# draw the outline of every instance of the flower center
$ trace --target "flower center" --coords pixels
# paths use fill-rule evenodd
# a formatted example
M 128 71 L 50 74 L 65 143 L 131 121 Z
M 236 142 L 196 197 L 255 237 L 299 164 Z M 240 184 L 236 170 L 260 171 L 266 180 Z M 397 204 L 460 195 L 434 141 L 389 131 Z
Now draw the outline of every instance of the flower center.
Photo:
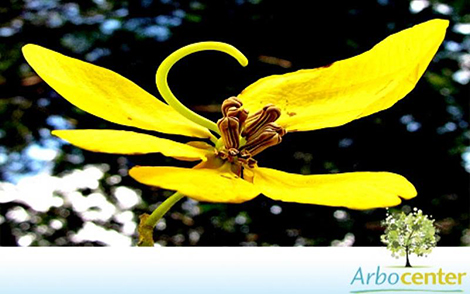
M 223 146 L 217 149 L 217 155 L 224 160 L 247 167 L 253 168 L 257 162 L 253 157 L 267 148 L 278 144 L 282 141 L 282 137 L 286 132 L 286 130 L 274 122 L 280 117 L 281 113 L 280 109 L 274 105 L 268 104 L 260 110 L 252 115 L 249 115 L 248 111 L 242 108 L 243 104 L 237 97 L 231 97 L 224 101 L 221 108 L 223 116 L 217 123 L 218 128 L 221 134 Z

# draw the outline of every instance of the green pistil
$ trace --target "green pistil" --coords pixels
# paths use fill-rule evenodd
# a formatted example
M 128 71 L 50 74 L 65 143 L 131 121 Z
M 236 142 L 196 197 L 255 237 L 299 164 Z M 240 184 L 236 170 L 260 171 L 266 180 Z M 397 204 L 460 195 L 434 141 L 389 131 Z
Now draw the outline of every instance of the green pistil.
M 169 88 L 167 80 L 169 70 L 177 61 L 190 54 L 197 52 L 211 50 L 220 51 L 228 54 L 235 58 L 242 66 L 246 66 L 249 63 L 247 59 L 239 50 L 232 46 L 225 43 L 217 42 L 201 42 L 186 46 L 176 51 L 170 55 L 162 62 L 157 71 L 156 76 L 156 81 L 157 87 L 161 95 L 168 104 L 181 114 L 190 120 L 218 134 L 220 134 L 218 127 L 215 123 L 189 109 L 185 106 L 177 99 Z

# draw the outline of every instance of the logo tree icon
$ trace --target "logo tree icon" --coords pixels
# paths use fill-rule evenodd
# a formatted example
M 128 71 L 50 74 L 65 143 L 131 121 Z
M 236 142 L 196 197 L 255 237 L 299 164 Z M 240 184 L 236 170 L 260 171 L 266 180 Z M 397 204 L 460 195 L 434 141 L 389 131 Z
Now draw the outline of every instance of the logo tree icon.
M 391 251 L 393 257 L 397 258 L 406 256 L 406 267 L 412 267 L 409 260 L 409 256 L 413 253 L 420 257 L 424 255 L 430 254 L 432 250 L 436 245 L 439 238 L 437 234 L 437 230 L 434 226 L 434 220 L 423 214 L 421 210 L 414 208 L 413 213 L 405 214 L 405 212 L 388 214 L 382 224 L 386 227 L 385 232 L 381 237 L 381 241 L 387 245 L 387 249 Z

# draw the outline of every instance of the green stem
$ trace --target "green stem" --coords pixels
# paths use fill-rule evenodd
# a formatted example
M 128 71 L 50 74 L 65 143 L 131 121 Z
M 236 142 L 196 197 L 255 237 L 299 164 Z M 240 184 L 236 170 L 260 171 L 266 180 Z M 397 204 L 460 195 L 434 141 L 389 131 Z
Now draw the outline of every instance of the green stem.
M 242 66 L 246 66 L 249 63 L 247 59 L 239 50 L 232 46 L 225 43 L 217 42 L 200 42 L 186 46 L 176 51 L 170 55 L 162 62 L 157 71 L 156 76 L 156 81 L 157 87 L 161 95 L 169 105 L 185 117 L 194 122 L 215 132 L 220 135 L 217 125 L 213 122 L 204 117 L 203 117 L 189 109 L 185 106 L 177 99 L 169 88 L 167 80 L 169 71 L 174 64 L 182 58 L 190 54 L 197 52 L 209 50 L 221 51 L 230 55 L 236 59 Z
M 154 246 L 153 235 L 153 231 L 155 227 L 158 222 L 168 211 L 171 207 L 184 197 L 184 195 L 176 191 L 173 195 L 168 198 L 160 205 L 153 211 L 151 215 L 146 214 L 140 215 L 140 223 L 138 228 L 139 236 L 139 241 L 138 246 Z

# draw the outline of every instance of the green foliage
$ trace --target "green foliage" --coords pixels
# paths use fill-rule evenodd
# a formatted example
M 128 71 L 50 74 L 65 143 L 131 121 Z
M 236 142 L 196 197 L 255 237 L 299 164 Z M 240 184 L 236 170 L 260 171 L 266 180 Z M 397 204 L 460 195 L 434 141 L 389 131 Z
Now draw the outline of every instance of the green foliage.
M 423 212 L 415 207 L 413 213 L 405 214 L 405 212 L 388 214 L 385 220 L 382 224 L 386 227 L 385 232 L 381 237 L 382 242 L 387 245 L 387 249 L 392 252 L 392 256 L 397 258 L 405 255 L 413 253 L 419 256 L 428 255 L 436 245 L 439 238 L 437 234 L 437 230 L 434 226 L 434 220 L 423 214 Z

